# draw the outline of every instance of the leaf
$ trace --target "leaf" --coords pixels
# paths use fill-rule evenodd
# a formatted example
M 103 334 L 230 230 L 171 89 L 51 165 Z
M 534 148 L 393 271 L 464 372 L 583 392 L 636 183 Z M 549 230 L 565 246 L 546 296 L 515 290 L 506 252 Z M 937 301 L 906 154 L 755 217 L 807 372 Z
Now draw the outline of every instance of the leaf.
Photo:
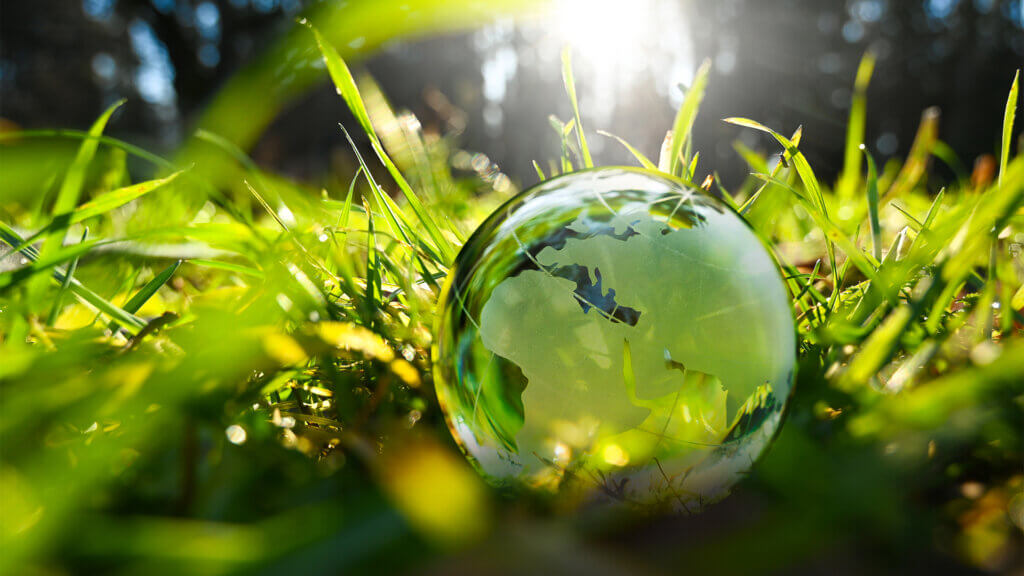
M 29 244 L 45 234 L 62 230 L 88 219 L 109 212 L 160 188 L 174 181 L 174 180 L 185 171 L 178 171 L 165 178 L 152 180 L 121 188 L 103 194 L 71 211 L 56 215 L 48 225 L 28 238 L 24 243 Z
M 837 188 L 838 195 L 842 198 L 851 198 L 860 179 L 860 165 L 865 133 L 867 101 L 866 94 L 875 65 L 876 59 L 872 52 L 868 51 L 863 56 L 857 70 L 848 123 L 843 168 Z
M 71 278 L 69 288 L 79 299 L 112 318 L 116 319 L 134 333 L 143 328 L 147 323 L 106 300 L 80 283 L 77 279 Z M 12 247 L 23 244 L 24 240 L 12 229 L 0 221 L 0 239 Z M 27 246 L 20 252 L 33 263 L 39 259 L 39 252 L 31 246 Z M 56 269 L 52 275 L 57 281 L 63 283 L 68 276 L 63 271 Z
M 70 212 L 77 206 L 85 180 L 89 164 L 91 163 L 99 144 L 97 139 L 103 132 L 111 116 L 126 101 L 122 99 L 110 106 L 94 123 L 89 131 L 89 138 L 82 141 L 74 159 L 66 174 L 58 193 L 52 210 L 53 214 L 62 214 Z M 45 257 L 58 250 L 64 241 L 66 235 L 58 230 L 51 230 L 44 238 L 40 251 L 40 256 Z M 30 287 L 30 292 L 37 291 Z
M 309 23 L 305 22 L 315 39 L 331 78 L 339 94 L 344 100 L 370 140 L 371 146 L 392 177 L 398 185 L 409 205 L 426 230 L 436 248 L 446 263 L 454 260 L 455 252 L 451 243 L 441 232 L 438 226 L 430 216 L 400 171 L 384 150 L 383 146 L 373 127 L 357 86 L 350 70 L 333 46 L 326 42 L 318 30 Z
M 54 300 L 53 305 L 47 319 L 47 326 L 51 327 L 55 325 L 56 320 L 63 306 L 63 300 L 67 291 L 70 286 L 79 261 L 78 256 L 71 261 L 57 295 Z M 86 227 L 81 238 L 79 243 L 85 242 L 88 235 L 88 228 Z
M 582 158 L 585 168 L 591 168 L 594 166 L 581 121 L 572 68 L 570 47 L 566 46 L 563 50 L 562 55 L 562 71 L 565 88 L 573 108 L 578 140 Z
M 704 60 L 697 71 L 692 85 L 686 94 L 676 116 L 671 134 L 671 145 L 669 150 L 668 167 L 667 172 L 676 175 L 682 167 L 682 151 L 688 140 L 706 90 L 711 64 L 711 60 Z
M 1007 100 L 1002 129 L 1001 149 L 999 173 L 999 184 L 1001 184 L 1003 175 L 1006 171 L 1011 147 L 1013 126 L 1018 102 L 1019 91 L 1020 69 L 1015 74 Z
M 139 290 L 123 307 L 125 311 L 133 314 L 139 310 L 162 286 L 167 283 L 180 266 L 183 260 L 177 260 L 159 273 Z M 110 323 L 109 327 L 112 332 L 116 332 L 119 326 L 116 320 Z
M 873 158 L 863 143 L 860 148 L 867 160 L 868 168 L 867 195 L 870 228 L 872 239 L 873 255 L 876 260 L 881 261 L 882 257 L 881 252 L 881 230 L 879 220 L 879 200 L 877 180 L 878 180 L 877 169 Z

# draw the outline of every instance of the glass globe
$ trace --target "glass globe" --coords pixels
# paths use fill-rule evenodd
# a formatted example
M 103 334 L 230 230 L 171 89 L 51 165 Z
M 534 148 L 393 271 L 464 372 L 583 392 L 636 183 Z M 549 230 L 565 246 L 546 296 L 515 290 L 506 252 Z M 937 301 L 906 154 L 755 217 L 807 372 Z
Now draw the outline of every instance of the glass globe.
M 742 219 L 715 199 L 663 174 L 628 168 L 602 168 L 550 179 L 516 196 L 491 215 L 465 244 L 450 272 L 438 305 L 434 368 L 436 393 L 453 436 L 480 473 L 494 485 L 549 491 L 577 502 L 608 499 L 634 506 L 691 512 L 726 495 L 766 448 L 776 432 L 793 383 L 795 362 L 795 329 L 785 285 L 769 252 Z

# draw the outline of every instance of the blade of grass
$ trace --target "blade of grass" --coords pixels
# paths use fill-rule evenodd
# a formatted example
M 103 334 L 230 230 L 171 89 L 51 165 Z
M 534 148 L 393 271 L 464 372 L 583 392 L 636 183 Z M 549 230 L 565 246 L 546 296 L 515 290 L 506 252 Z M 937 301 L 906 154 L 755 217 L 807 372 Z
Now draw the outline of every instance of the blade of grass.
M 364 172 L 364 168 L 361 164 L 350 183 L 344 205 L 340 214 L 337 227 L 341 231 L 342 237 L 342 246 L 346 242 L 348 233 L 348 223 L 350 218 L 352 203 L 354 197 L 356 185 L 359 178 Z
M 583 163 L 585 168 L 591 168 L 594 166 L 581 121 L 571 60 L 571 53 L 570 49 L 567 45 L 562 52 L 562 70 L 563 80 L 567 94 L 573 108 L 577 136 Z
M 540 181 L 546 180 L 544 173 L 539 164 L 534 160 L 532 164 L 538 176 Z
M 669 149 L 668 168 L 667 172 L 674 175 L 678 175 L 683 166 L 682 152 L 690 136 L 691 131 L 705 93 L 712 61 L 705 59 L 698 69 L 691 87 L 687 92 L 675 118 L 671 135 L 671 144 Z
M 47 327 L 53 327 L 60 312 L 63 306 L 63 300 L 70 286 L 79 261 L 78 256 L 72 260 L 67 270 L 58 292 L 54 300 L 53 305 L 47 319 Z M 83 232 L 80 243 L 86 242 L 88 234 L 88 227 L 86 227 Z
M 844 161 L 844 165 L 838 186 L 838 193 L 841 198 L 850 198 L 854 196 L 854 192 L 861 177 L 861 154 L 865 133 L 867 100 L 866 93 L 875 65 L 875 55 L 869 50 L 863 56 L 858 67 L 854 84 L 854 90 L 848 122 Z
M 741 215 L 747 214 L 755 202 L 769 185 L 769 182 L 764 182 L 740 207 L 738 211 Z M 776 178 L 785 166 L 784 162 L 780 160 L 773 168 L 770 175 L 772 178 Z M 791 138 L 794 145 L 799 146 L 802 136 L 802 127 L 798 127 Z M 750 166 L 760 173 L 767 173 L 767 165 L 763 160 L 757 165 L 763 165 L 764 169 L 760 170 L 753 164 Z
M 145 326 L 145 322 L 108 301 L 86 287 L 72 277 L 69 288 L 79 299 L 88 304 L 98 311 L 112 318 L 116 318 L 134 333 L 141 329 Z M 24 240 L 11 228 L 4 223 L 0 221 L 0 239 L 12 247 L 23 244 Z M 28 245 L 20 252 L 28 259 L 34 262 L 38 260 L 40 256 L 38 250 Z M 65 272 L 55 268 L 53 275 L 57 282 L 63 283 L 67 276 Z
M 873 261 L 859 249 L 853 241 L 834 223 L 819 213 L 815 208 L 812 202 L 787 183 L 766 175 L 754 174 L 755 177 L 774 184 L 790 192 L 801 202 L 818 225 L 822 229 L 827 241 L 837 244 L 857 268 L 869 279 L 873 279 L 876 274 L 877 261 Z M 833 273 L 838 276 L 838 270 L 834 268 Z
M 123 307 L 125 311 L 133 314 L 139 310 L 163 285 L 167 283 L 182 263 L 182 260 L 177 260 L 159 273 L 139 290 L 133 297 L 128 300 Z M 119 328 L 118 322 L 114 320 L 108 326 L 112 333 L 116 333 Z
M 867 197 L 869 216 L 869 221 L 872 240 L 873 255 L 876 261 L 881 261 L 882 257 L 881 250 L 881 230 L 879 220 L 879 199 L 877 182 L 878 178 L 876 165 L 873 158 L 865 146 L 862 143 L 859 147 L 866 158 L 868 166 Z
M 998 182 L 1001 186 L 1003 176 L 1006 171 L 1009 157 L 1012 140 L 1012 132 L 1018 103 L 1019 91 L 1020 69 L 1015 74 L 1007 100 L 1002 127 L 1002 134 L 1000 160 Z
M 835 238 L 842 238 L 849 241 L 834 224 L 829 217 L 827 206 L 818 180 L 806 158 L 794 142 L 777 132 L 755 121 L 743 118 L 726 118 L 725 122 L 747 127 L 771 134 L 783 147 L 786 153 L 783 158 L 789 157 L 811 199 L 815 201 L 821 217 L 819 225 L 823 222 L 828 225 L 828 229 L 823 228 L 826 240 L 826 250 L 833 278 L 833 287 L 830 301 L 833 305 L 840 292 L 840 273 L 837 268 L 834 247 L 832 243 Z M 855 259 L 854 263 L 864 271 L 861 252 L 850 242 L 853 247 L 853 252 L 847 250 L 848 256 Z
M 72 212 L 75 208 L 79 201 L 89 165 L 93 159 L 99 143 L 96 139 L 90 138 L 82 141 L 60 187 L 51 212 L 56 215 Z M 40 256 L 45 257 L 56 251 L 64 242 L 66 235 L 62 230 L 53 230 L 45 235 L 40 250 Z M 114 103 L 94 122 L 89 131 L 89 135 L 95 137 L 101 135 L 114 112 L 125 103 L 123 99 Z M 42 280 L 36 280 L 30 283 L 29 294 L 38 294 L 44 285 Z
M 97 197 L 91 201 L 79 206 L 72 211 L 56 215 L 49 224 L 25 240 L 26 244 L 30 244 L 45 234 L 54 233 L 93 217 L 101 215 L 124 205 L 156 190 L 174 181 L 174 180 L 185 171 L 178 171 L 165 178 L 147 181 L 108 192 Z
M 597 133 L 604 136 L 615 139 L 617 141 L 630 152 L 641 165 L 643 167 L 649 170 L 657 170 L 657 166 L 649 159 L 632 145 L 622 138 L 608 132 L 602 130 L 598 130 Z
M 428 213 L 397 167 L 387 154 L 370 121 L 369 116 L 351 72 L 339 54 L 308 21 L 302 21 L 312 33 L 335 87 L 369 138 L 372 147 L 377 155 L 399 187 L 409 205 L 426 230 L 438 252 L 445 262 L 450 262 L 454 259 L 455 251 L 451 243 Z
M 922 118 L 908 157 L 892 185 L 882 194 L 883 200 L 889 196 L 899 197 L 913 189 L 920 181 L 926 172 L 929 158 L 937 138 L 940 115 L 938 108 L 929 108 L 922 113 Z

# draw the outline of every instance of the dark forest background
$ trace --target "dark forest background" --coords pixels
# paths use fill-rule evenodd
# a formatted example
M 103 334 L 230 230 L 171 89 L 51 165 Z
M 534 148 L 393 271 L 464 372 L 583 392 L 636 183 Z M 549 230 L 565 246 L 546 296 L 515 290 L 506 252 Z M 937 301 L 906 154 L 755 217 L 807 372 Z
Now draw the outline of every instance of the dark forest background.
M 789 133 L 803 124 L 805 148 L 818 172 L 833 178 L 842 164 L 843 131 L 856 67 L 865 50 L 876 52 L 878 63 L 869 93 L 867 143 L 881 159 L 906 155 L 922 111 L 935 105 L 942 113 L 940 137 L 958 152 L 966 171 L 977 157 L 996 150 L 999 121 L 1013 70 L 1024 61 L 1021 2 L 1017 0 L 832 1 L 804 0 L 726 0 L 681 2 L 683 18 L 666 18 L 663 25 L 688 46 L 694 63 L 708 56 L 716 62 L 695 137 L 707 170 L 717 170 L 726 183 L 739 181 L 748 170 L 731 147 L 742 131 L 717 121 L 726 116 L 748 116 Z M 285 31 L 314 3 L 295 0 L 40 0 L 0 4 L 0 117 L 20 127 L 86 127 L 109 103 L 126 96 L 130 102 L 112 128 L 114 134 L 160 150 L 174 150 L 221 85 Z M 500 122 L 486 121 L 488 102 L 483 93 L 487 49 L 479 31 L 391 44 L 363 63 L 396 106 L 413 111 L 428 127 L 439 122 L 434 94 L 440 94 L 461 110 L 460 141 L 466 149 L 485 153 L 517 182 L 528 185 L 536 179 L 529 162 L 558 155 L 547 115 L 570 116 L 562 88 L 557 53 L 536 55 L 538 24 L 529 22 L 499 23 L 488 33 L 493 57 L 494 36 L 519 56 L 500 102 Z M 330 169 L 331 158 L 346 145 L 336 125 L 341 104 L 325 81 L 288 106 L 257 143 L 252 153 L 264 167 L 300 178 L 317 178 Z M 651 69 L 614 103 L 585 100 L 588 75 L 579 73 L 584 120 L 596 110 L 607 124 L 591 121 L 587 128 L 614 131 L 654 157 L 675 110 L 671 97 L 652 88 L 660 71 Z M 598 157 L 605 162 L 630 161 L 618 147 L 598 145 Z

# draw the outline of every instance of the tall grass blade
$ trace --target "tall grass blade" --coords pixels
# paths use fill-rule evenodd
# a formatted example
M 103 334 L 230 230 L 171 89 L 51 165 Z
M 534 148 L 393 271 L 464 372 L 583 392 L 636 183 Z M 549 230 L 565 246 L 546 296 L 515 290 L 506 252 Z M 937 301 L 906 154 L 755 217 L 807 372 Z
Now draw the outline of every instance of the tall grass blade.
M 80 258 L 76 257 L 71 262 L 66 272 L 58 292 L 54 300 L 53 305 L 47 319 L 47 326 L 52 327 L 54 326 L 63 306 L 63 300 L 70 286 Z M 83 232 L 80 243 L 86 242 L 88 234 L 88 228 L 86 227 Z
M 858 67 L 854 84 L 854 91 L 848 123 L 844 159 L 844 165 L 838 186 L 838 193 L 841 198 L 852 198 L 861 176 L 861 152 L 865 135 L 867 100 L 866 94 L 875 65 L 875 55 L 869 50 L 863 56 Z
M 1007 100 L 1002 127 L 1001 149 L 998 181 L 1001 186 L 1003 176 L 1006 171 L 1009 157 L 1012 140 L 1012 132 L 1018 104 L 1019 91 L 1020 69 L 1015 74 Z
M 69 288 L 78 298 L 100 312 L 119 321 L 134 333 L 141 329 L 145 326 L 145 322 L 108 301 L 83 285 L 76 279 L 72 277 Z M 24 239 L 5 223 L 0 222 L 0 239 L 13 248 L 24 244 Z M 31 246 L 27 246 L 20 251 L 30 262 L 37 262 L 40 258 L 40 252 Z M 63 283 L 68 276 L 65 272 L 55 268 L 52 276 L 58 283 Z
M 594 165 L 581 121 L 571 60 L 571 52 L 568 46 L 562 50 L 562 71 L 565 88 L 573 109 L 578 141 L 582 160 L 585 168 L 592 168 Z
M 137 312 L 162 286 L 166 284 L 181 265 L 182 260 L 178 260 L 173 263 L 164 269 L 148 282 L 134 295 L 123 306 L 124 310 L 133 314 Z M 109 328 L 115 334 L 119 327 L 118 322 L 115 320 L 110 323 Z
M 861 143 L 860 148 L 867 160 L 868 169 L 867 192 L 867 197 L 869 216 L 869 221 L 872 240 L 873 255 L 876 260 L 881 261 L 882 257 L 881 250 L 881 229 L 879 219 L 879 209 L 878 178 L 876 165 L 872 156 L 865 146 Z
M 657 170 L 658 168 L 653 162 L 637 149 L 621 137 L 599 129 L 596 133 L 614 139 L 627 149 L 640 164 L 643 168 L 650 170 Z
M 704 60 L 698 69 L 691 87 L 687 92 L 675 118 L 671 135 L 671 144 L 669 149 L 668 166 L 668 173 L 678 175 L 682 169 L 683 163 L 682 153 L 688 140 L 701 103 L 704 97 L 711 65 L 711 60 Z
M 426 210 L 419 199 L 397 167 L 387 154 L 370 121 L 369 116 L 351 72 L 334 47 L 325 41 L 319 31 L 308 22 L 303 22 L 313 34 L 331 78 L 339 94 L 344 100 L 370 140 L 371 146 L 392 177 L 398 185 L 409 205 L 426 230 L 436 248 L 446 263 L 454 259 L 455 251 L 453 246 Z

